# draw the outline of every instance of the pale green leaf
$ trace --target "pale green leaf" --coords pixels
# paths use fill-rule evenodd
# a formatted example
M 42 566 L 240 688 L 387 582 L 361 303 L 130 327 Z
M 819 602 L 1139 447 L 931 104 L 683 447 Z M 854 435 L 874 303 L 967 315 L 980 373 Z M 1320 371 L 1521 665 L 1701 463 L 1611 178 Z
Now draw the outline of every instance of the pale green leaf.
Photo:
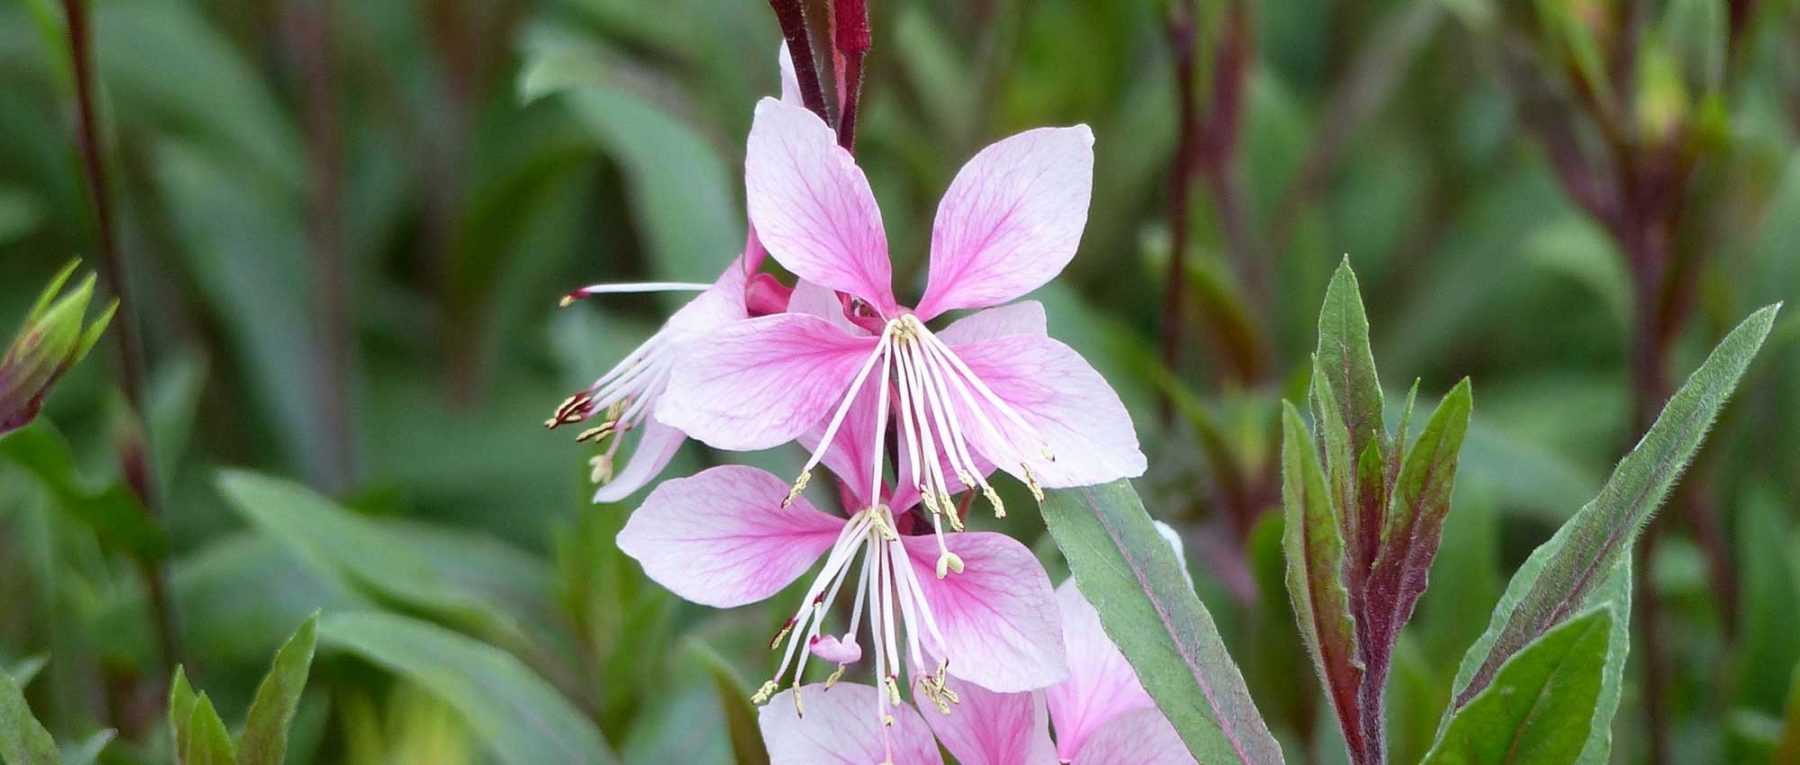
M 1491 684 L 1453 715 L 1445 732 L 1424 762 L 1430 765 L 1556 765 L 1577 762 L 1587 740 L 1595 705 L 1601 693 L 1614 617 L 1611 608 L 1602 608 L 1562 623 L 1508 659 Z
M 316 613 L 306 620 L 276 655 L 271 671 L 265 676 L 252 703 L 240 741 L 240 760 L 247 765 L 281 765 L 286 755 L 288 731 L 306 685 L 315 648 L 318 617 Z
M 0 671 L 0 759 L 11 765 L 59 765 L 61 761 L 56 745 L 50 734 L 32 713 L 24 697 L 22 689 L 12 676 Z

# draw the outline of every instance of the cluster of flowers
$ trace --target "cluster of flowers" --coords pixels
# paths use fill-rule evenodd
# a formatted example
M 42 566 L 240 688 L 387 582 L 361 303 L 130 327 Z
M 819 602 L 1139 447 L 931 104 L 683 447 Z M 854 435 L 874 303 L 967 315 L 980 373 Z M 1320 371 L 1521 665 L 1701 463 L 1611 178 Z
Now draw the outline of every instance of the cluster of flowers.
M 1051 762 L 1045 699 L 1061 739 L 1053 756 L 1095 762 L 1085 751 L 1126 751 L 1177 739 L 1151 705 L 1088 607 L 1068 584 L 1059 595 L 1030 551 L 1006 535 L 963 530 L 963 518 L 978 493 L 997 516 L 1006 510 L 989 477 L 997 470 L 1013 475 L 1042 500 L 1041 488 L 1089 485 L 1142 474 L 1145 463 L 1128 415 L 1112 388 L 1072 349 L 1048 337 L 1041 304 L 1012 301 L 1051 280 L 1075 256 L 1092 189 L 1093 135 L 1086 126 L 1029 130 L 981 150 L 955 177 L 936 212 L 926 289 L 913 309 L 896 300 L 882 221 L 866 178 L 823 121 L 800 105 L 784 50 L 782 97 L 757 104 L 744 162 L 750 233 L 744 252 L 713 285 L 665 283 L 598 285 L 571 292 L 568 301 L 608 292 L 690 288 L 700 292 L 653 337 L 554 412 L 549 427 L 598 420 L 578 440 L 610 443 L 593 462 L 598 501 L 618 501 L 652 482 L 687 437 L 722 450 L 758 450 L 798 441 L 811 455 L 794 481 L 748 466 L 725 465 L 658 485 L 635 511 L 617 541 L 654 580 L 688 601 L 725 609 L 768 599 L 823 561 L 801 603 L 769 645 L 782 659 L 757 696 L 767 738 L 779 761 L 938 762 L 933 732 L 964 762 Z M 819 509 L 803 491 L 820 464 L 834 474 L 841 514 Z M 847 624 L 826 629 L 845 583 L 854 586 Z M 837 683 L 870 652 L 874 684 Z M 758 269 L 767 255 L 798 278 L 791 288 Z M 835 667 L 823 684 L 803 683 L 809 657 Z M 627 434 L 637 433 L 630 460 L 615 475 L 614 458 Z M 927 725 L 903 700 L 903 688 L 935 719 Z M 973 311 L 939 330 L 929 325 L 950 311 Z M 1107 734 L 1114 719 L 1134 730 Z

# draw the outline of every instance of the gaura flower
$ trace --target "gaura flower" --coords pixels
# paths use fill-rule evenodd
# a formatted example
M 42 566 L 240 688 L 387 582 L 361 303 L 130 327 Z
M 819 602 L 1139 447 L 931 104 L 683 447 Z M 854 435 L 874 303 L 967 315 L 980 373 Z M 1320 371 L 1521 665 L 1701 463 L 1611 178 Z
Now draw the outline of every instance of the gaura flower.
M 1171 765 L 1196 762 L 1174 729 L 1156 707 L 1115 645 L 1106 637 L 1095 611 L 1069 580 L 1056 590 L 1070 671 L 1067 679 L 1042 691 L 1002 693 L 950 678 L 945 687 L 962 702 L 944 715 L 922 707 L 917 711 L 901 708 L 885 741 L 860 712 L 878 694 L 872 687 L 844 684 L 826 693 L 813 693 L 813 686 L 781 693 L 811 693 L 803 719 L 780 697 L 760 711 L 759 724 L 772 761 L 797 765 L 882 762 L 897 765 L 940 765 L 939 742 L 963 765 L 1051 765 L 1058 762 L 1079 765 Z M 1054 721 L 1057 738 L 1052 742 L 1048 724 Z
M 865 729 L 890 731 L 910 710 L 901 703 L 902 688 L 911 688 L 939 708 L 950 709 L 958 699 L 952 681 L 1006 692 L 1046 687 L 1067 675 L 1053 591 L 1039 563 L 1025 547 L 1001 533 L 969 532 L 953 535 L 917 533 L 919 494 L 911 488 L 909 460 L 899 459 L 897 485 L 889 491 L 877 467 L 889 420 L 884 400 L 871 385 L 859 395 L 822 453 L 824 464 L 837 475 L 848 518 L 822 512 L 801 496 L 783 512 L 788 483 L 766 471 L 746 466 L 722 466 L 660 484 L 634 513 L 617 539 L 620 549 L 640 562 L 649 577 L 686 600 L 724 609 L 768 599 L 823 560 L 793 617 L 788 618 L 769 645 L 783 655 L 775 672 L 755 696 L 760 704 L 785 685 L 801 687 L 809 654 L 837 667 L 816 693 L 819 697 L 869 652 L 879 692 L 862 698 Z M 826 629 L 841 594 L 853 600 L 847 623 L 836 629 Z M 805 713 L 800 694 L 789 690 L 796 717 Z M 804 444 L 823 443 L 823 430 L 803 435 Z M 805 303 L 803 284 L 793 302 Z
M 18 332 L 0 356 L 0 435 L 25 426 L 36 417 L 46 396 L 57 381 L 96 344 L 117 307 L 116 301 L 110 304 L 95 321 L 83 325 L 95 282 L 91 274 L 71 293 L 59 298 L 58 294 L 77 268 L 78 262 L 71 262 L 55 276 L 26 315 Z
M 1001 515 L 1004 511 L 985 476 L 997 465 L 1032 488 L 1087 485 L 1140 474 L 1146 466 L 1127 412 L 1110 386 L 1074 350 L 1046 336 L 1042 305 L 1028 301 L 994 309 L 1051 280 L 1075 254 L 1085 222 L 1092 182 L 1092 133 L 1086 126 L 1030 130 L 988 146 L 963 167 L 945 194 L 935 220 L 927 287 L 915 309 L 899 305 L 891 289 L 891 270 L 881 218 L 865 177 L 825 123 L 805 109 L 766 98 L 758 105 L 747 146 L 746 187 L 750 219 L 771 256 L 800 279 L 849 296 L 839 321 L 796 310 L 729 325 L 701 341 L 703 347 L 676 366 L 655 417 L 719 449 L 752 450 L 773 447 L 823 423 L 827 444 L 863 390 L 892 391 L 902 447 L 917 460 L 912 476 L 926 509 L 953 518 L 949 497 L 955 484 L 979 489 Z M 940 332 L 927 323 L 955 309 L 984 309 Z M 788 496 L 797 497 L 824 453 L 816 448 Z
M 560 302 L 565 307 L 593 295 L 696 290 L 700 294 L 673 314 L 659 331 L 585 389 L 565 399 L 544 424 L 551 429 L 583 422 L 601 415 L 599 424 L 580 431 L 577 442 L 607 443 L 605 450 L 591 459 L 591 479 L 597 486 L 594 503 L 620 501 L 656 478 L 687 438 L 683 433 L 650 417 L 669 380 L 670 371 L 690 341 L 707 337 L 733 321 L 784 310 L 788 290 L 767 275 L 756 273 L 766 254 L 752 226 L 742 253 L 713 284 L 678 282 L 598 283 L 569 292 Z M 799 104 L 800 97 L 791 58 L 784 44 L 779 52 L 783 102 Z M 642 429 L 637 445 L 625 467 L 615 473 L 617 455 L 628 433 Z

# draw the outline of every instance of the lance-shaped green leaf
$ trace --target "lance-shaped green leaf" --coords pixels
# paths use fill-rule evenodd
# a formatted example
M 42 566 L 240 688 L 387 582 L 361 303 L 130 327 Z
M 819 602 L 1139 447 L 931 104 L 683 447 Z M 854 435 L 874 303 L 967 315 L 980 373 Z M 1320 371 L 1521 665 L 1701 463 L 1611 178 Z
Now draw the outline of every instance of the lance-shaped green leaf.
M 9 674 L 0 670 L 0 760 L 13 765 L 58 765 L 61 761 L 54 739 L 32 713 L 23 695 L 22 689 Z
M 1349 438 L 1349 455 L 1360 456 L 1373 444 L 1384 444 L 1383 397 L 1369 340 L 1369 324 L 1361 298 L 1358 280 L 1346 257 L 1335 272 L 1328 286 L 1318 321 L 1318 342 L 1315 354 L 1315 369 L 1323 374 L 1336 398 L 1340 416 Z
M 288 731 L 306 685 L 315 648 L 318 615 L 315 611 L 276 654 L 271 671 L 264 677 L 250 708 L 239 746 L 239 760 L 246 765 L 281 765 L 286 755 Z
M 738 765 L 769 765 L 768 750 L 763 740 L 756 708 L 750 701 L 751 694 L 731 665 L 711 647 L 696 639 L 688 642 L 688 650 L 705 668 L 712 680 L 725 719 L 732 750 Z
M 168 704 L 168 721 L 173 749 L 178 755 L 186 751 L 189 738 L 189 726 L 198 698 L 185 675 L 185 667 L 177 665 L 171 683 Z
M 197 697 L 187 724 L 184 745 L 180 750 L 180 765 L 236 765 L 236 755 L 230 734 L 208 696 L 203 691 Z
M 1282 752 L 1254 705 L 1241 674 L 1226 651 L 1211 616 L 1187 582 L 1173 551 L 1158 531 L 1127 480 L 1104 485 L 1048 492 L 1041 512 L 1082 593 L 1096 609 L 1109 637 L 1118 645 L 1147 690 L 1199 762 L 1282 763 Z
M 1344 543 L 1334 505 L 1312 441 L 1293 405 L 1283 402 L 1282 488 L 1285 513 L 1283 542 L 1287 561 L 1287 585 L 1300 631 L 1337 714 L 1351 751 L 1360 758 L 1369 744 L 1364 738 L 1358 696 L 1365 670 L 1360 655 L 1350 597 L 1344 578 Z
M 1602 689 L 1614 619 L 1612 608 L 1601 608 L 1561 623 L 1508 659 L 1487 688 L 1454 714 L 1444 734 L 1424 760 L 1429 765 L 1554 765 L 1578 762 L 1588 737 L 1589 723 Z
M 416 682 L 456 710 L 499 762 L 517 765 L 540 763 L 591 763 L 607 765 L 618 761 L 592 723 L 544 680 L 510 654 L 495 647 L 426 622 L 383 612 L 335 613 L 322 619 L 319 630 L 323 644 L 351 652 Z
M 1753 314 L 1727 336 L 1674 395 L 1644 437 L 1619 464 L 1597 497 L 1575 514 L 1533 558 L 1543 553 L 1542 567 L 1528 575 L 1524 568 L 1515 576 L 1486 633 L 1466 655 L 1454 686 L 1454 709 L 1462 707 L 1489 684 L 1500 665 L 1525 646 L 1589 604 L 1590 598 L 1629 550 L 1638 530 L 1648 521 L 1702 441 L 1706 432 L 1771 329 L 1778 306 L 1769 306 Z
M 1375 645 L 1390 647 L 1427 587 L 1429 571 L 1442 538 L 1443 524 L 1449 511 L 1458 459 L 1473 407 L 1470 382 L 1466 377 L 1444 398 L 1403 461 L 1381 533 L 1380 553 L 1371 571 L 1363 612 L 1368 620 L 1367 633 Z M 1385 676 L 1385 660 L 1379 674 Z

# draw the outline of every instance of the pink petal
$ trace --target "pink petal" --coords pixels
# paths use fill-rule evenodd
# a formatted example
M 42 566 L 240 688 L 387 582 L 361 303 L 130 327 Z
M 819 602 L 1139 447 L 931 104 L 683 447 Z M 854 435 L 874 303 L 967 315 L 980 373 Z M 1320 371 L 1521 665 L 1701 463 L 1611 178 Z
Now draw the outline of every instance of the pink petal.
M 862 649 L 853 636 L 846 634 L 842 639 L 833 635 L 826 635 L 816 638 L 809 646 L 810 651 L 821 659 L 834 664 L 844 665 L 856 663 L 862 656 Z
M 843 303 L 838 297 L 838 293 L 830 288 L 803 280 L 796 282 L 788 310 L 795 313 L 802 313 L 819 317 L 852 334 L 870 334 L 865 330 L 859 327 L 846 316 Z
M 759 711 L 759 723 L 771 762 L 787 765 L 870 765 L 890 761 L 896 765 L 941 765 L 942 759 L 929 729 L 914 709 L 904 704 L 887 707 L 896 724 L 884 727 L 877 718 L 877 689 L 860 684 L 840 683 L 827 690 L 819 683 L 800 687 L 804 717 L 795 707 L 792 688 L 776 695 Z
M 1074 765 L 1144 765 L 1151 762 L 1160 765 L 1176 765 L 1197 763 L 1173 727 L 1156 709 L 1134 712 L 1114 720 L 1097 731 L 1076 754 L 1073 760 Z
M 1022 301 L 999 307 L 983 310 L 957 320 L 937 334 L 939 338 L 952 345 L 976 342 L 1017 335 L 1047 336 L 1047 319 L 1044 307 L 1038 301 Z
M 1142 474 L 1146 466 L 1130 417 L 1114 390 L 1076 351 L 1053 339 L 1031 335 L 1015 335 L 959 344 L 946 342 L 965 364 L 1036 431 L 1036 438 L 1007 419 L 986 401 L 977 399 L 1001 438 L 995 439 L 986 428 L 972 426 L 967 429 L 972 445 L 996 465 L 1022 479 L 1019 463 L 1026 463 L 1043 486 L 1052 488 L 1093 485 Z M 1045 460 L 1040 444 L 1047 444 L 1055 460 Z M 964 422 L 975 422 L 974 415 L 965 415 Z
M 803 100 L 800 94 L 795 66 L 787 45 L 784 41 L 779 47 L 778 64 L 780 75 L 780 98 L 782 102 L 798 106 L 803 106 Z
M 1081 594 L 1072 578 L 1057 588 L 1056 597 L 1061 613 L 1061 627 L 1068 654 L 1070 670 L 1068 679 L 1046 690 L 1045 694 L 1050 714 L 1056 725 L 1058 754 L 1065 761 L 1072 759 L 1090 736 L 1112 720 L 1139 710 L 1155 709 L 1154 702 L 1142 687 L 1130 665 L 1105 633 L 1097 613 Z
M 631 516 L 616 540 L 620 550 L 640 562 L 649 577 L 686 600 L 719 608 L 735 607 L 769 598 L 803 574 L 833 545 L 845 521 L 816 510 L 802 498 L 785 510 L 778 506 L 789 490 L 787 481 L 754 467 L 731 465 L 712 468 L 691 477 L 664 481 Z
M 960 703 L 952 706 L 949 714 L 944 714 L 926 700 L 914 698 L 921 715 L 945 748 L 963 765 L 1048 765 L 1058 762 L 1054 745 L 1050 739 L 1044 698 L 1040 692 L 998 693 L 950 677 L 947 684 L 959 697 Z
M 1067 128 L 1043 128 L 1023 132 L 986 147 L 961 169 L 941 201 L 934 224 L 927 288 L 916 312 L 927 320 L 949 309 L 985 307 L 1005 303 L 1044 284 L 1060 272 L 1075 255 L 1087 217 L 1093 179 L 1093 134 L 1086 125 Z
M 651 418 L 643 421 L 637 443 L 623 469 L 619 470 L 612 479 L 597 490 L 592 500 L 596 503 L 617 502 L 637 491 L 660 474 L 686 440 L 684 434 Z
M 882 385 L 873 377 L 881 371 L 878 363 L 869 380 L 864 383 L 822 460 L 826 467 L 836 475 L 855 503 L 854 510 L 874 505 L 878 500 L 870 494 L 872 483 L 871 471 L 877 459 L 884 459 L 875 441 L 877 425 L 877 397 Z M 827 422 L 823 420 L 799 437 L 799 443 L 810 453 L 822 439 Z M 884 476 L 884 484 L 894 478 L 890 473 Z
M 1067 677 L 1060 623 L 1054 593 L 1042 566 L 1026 547 L 1004 534 L 986 532 L 963 532 L 947 536 L 948 549 L 963 559 L 964 571 L 941 580 L 934 575 L 939 548 L 931 535 L 902 537 L 924 595 L 947 644 L 940 654 L 949 658 L 948 673 L 997 692 L 1022 692 L 1046 687 Z
M 873 337 L 849 335 L 818 317 L 788 313 L 735 322 L 713 332 L 697 342 L 675 362 L 668 386 L 654 410 L 658 419 L 714 447 L 733 451 L 771 448 L 794 438 L 833 412 L 878 341 Z
M 758 102 L 748 142 L 745 167 L 747 200 L 750 217 L 764 246 L 777 261 L 800 278 L 860 297 L 889 317 L 898 310 L 891 289 L 891 268 L 880 214 L 866 179 L 848 152 L 837 145 L 834 132 L 815 115 L 801 107 L 766 98 Z

